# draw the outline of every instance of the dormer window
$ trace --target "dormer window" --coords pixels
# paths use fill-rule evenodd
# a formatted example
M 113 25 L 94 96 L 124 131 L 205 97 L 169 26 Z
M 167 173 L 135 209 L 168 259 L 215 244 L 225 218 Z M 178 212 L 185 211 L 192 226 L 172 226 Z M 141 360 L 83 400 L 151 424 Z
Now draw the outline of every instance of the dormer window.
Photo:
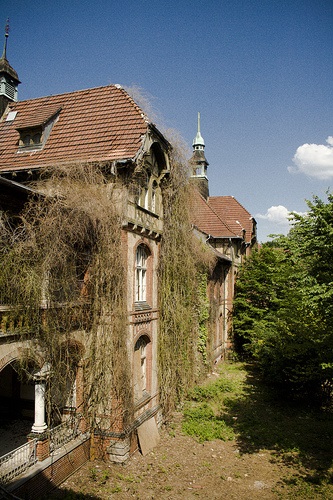
M 20 113 L 13 118 L 14 125 L 19 134 L 18 153 L 23 153 L 27 151 L 32 151 L 39 150 L 43 148 L 51 132 L 53 126 L 57 121 L 61 108 L 55 106 L 51 107 L 46 105 L 40 109 L 36 111 L 34 115 L 24 116 L 20 116 Z
M 38 149 L 42 147 L 42 131 L 38 129 L 25 129 L 20 131 L 19 147 L 22 148 L 27 148 Z
M 31 137 L 30 134 L 26 134 L 28 135 L 23 136 L 23 138 L 21 138 L 21 143 L 23 144 L 19 144 L 25 146 L 29 146 L 30 144 Z

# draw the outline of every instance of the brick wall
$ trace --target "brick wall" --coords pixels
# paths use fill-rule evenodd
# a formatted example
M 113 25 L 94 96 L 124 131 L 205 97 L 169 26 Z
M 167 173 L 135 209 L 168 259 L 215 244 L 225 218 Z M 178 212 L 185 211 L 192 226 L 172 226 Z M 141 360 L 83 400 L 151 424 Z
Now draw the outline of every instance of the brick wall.
M 90 442 L 88 438 L 86 442 L 80 443 L 67 454 L 54 460 L 51 464 L 44 469 L 15 488 L 15 482 L 12 488 L 10 488 L 12 493 L 27 500 L 37 500 L 43 498 L 47 498 L 47 493 L 49 492 L 59 485 L 80 467 L 89 460 L 89 450 Z

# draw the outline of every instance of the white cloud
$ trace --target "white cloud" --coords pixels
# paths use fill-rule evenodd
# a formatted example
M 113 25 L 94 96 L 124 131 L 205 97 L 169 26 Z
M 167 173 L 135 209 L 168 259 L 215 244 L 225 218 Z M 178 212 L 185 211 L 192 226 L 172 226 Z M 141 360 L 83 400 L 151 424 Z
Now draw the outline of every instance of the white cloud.
M 293 161 L 296 167 L 288 167 L 288 171 L 291 173 L 301 173 L 322 180 L 333 178 L 333 136 L 330 136 L 326 139 L 327 145 L 309 144 L 304 144 L 298 147 L 292 161 Z
M 272 206 L 267 210 L 266 214 L 258 214 L 254 217 L 266 220 L 275 224 L 282 225 L 288 225 L 289 223 L 288 217 L 290 216 L 290 211 L 285 207 L 281 205 L 277 205 L 279 206 Z

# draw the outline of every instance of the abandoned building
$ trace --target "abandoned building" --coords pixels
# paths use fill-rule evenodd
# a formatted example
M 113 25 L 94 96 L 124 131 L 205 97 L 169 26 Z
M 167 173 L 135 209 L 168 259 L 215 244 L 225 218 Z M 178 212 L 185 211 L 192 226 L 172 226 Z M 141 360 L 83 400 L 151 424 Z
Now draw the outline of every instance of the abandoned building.
M 71 464 L 78 466 L 89 457 L 99 456 L 123 463 L 138 447 L 145 453 L 158 441 L 158 427 L 163 418 L 160 402 L 158 350 L 159 334 L 159 264 L 164 225 L 164 187 L 170 178 L 172 146 L 129 95 L 119 84 L 22 101 L 18 100 L 19 77 L 7 60 L 6 46 L 0 61 L 0 229 L 7 225 L 15 233 L 22 225 L 22 215 L 36 214 L 36 206 L 54 215 L 53 222 L 62 213 L 80 241 L 69 241 L 77 260 L 66 254 L 65 265 L 74 272 L 74 278 L 66 268 L 67 286 L 58 277 L 56 266 L 46 268 L 45 255 L 41 255 L 41 287 L 38 311 L 33 309 L 38 325 L 22 319 L 24 309 L 33 308 L 15 296 L 16 306 L 11 303 L 11 289 L 18 284 L 11 282 L 0 286 L 0 394 L 2 419 L 28 419 L 31 423 L 28 444 L 29 463 L 14 466 L 22 474 L 32 462 L 45 461 L 44 480 L 54 484 L 61 482 L 70 472 L 68 462 L 58 460 L 58 476 L 50 480 L 55 461 L 47 462 L 58 443 L 70 442 Z M 214 256 L 215 264 L 207 276 L 207 295 L 210 305 L 210 364 L 223 359 L 229 346 L 228 331 L 235 275 L 240 264 L 256 243 L 256 223 L 246 209 L 231 196 L 209 196 L 206 158 L 199 120 L 190 165 L 190 181 L 196 186 L 191 207 L 193 232 Z M 51 362 L 62 355 L 72 363 L 71 370 L 65 373 L 61 394 L 56 394 L 50 384 L 55 369 Z M 33 479 L 26 471 L 25 483 L 15 483 L 8 459 L 0 460 L 0 477 L 17 492 L 24 492 Z M 59 338 L 59 353 L 48 359 L 41 345 L 34 341 L 34 335 L 44 341 L 48 331 Z M 99 384 L 98 375 L 103 386 L 94 410 L 95 430 L 91 433 L 85 412 L 96 393 L 88 388 Z M 104 218 L 111 226 L 103 234 L 104 241 L 115 253 L 106 261 L 91 235 L 103 231 Z M 92 180 L 97 171 L 98 186 L 95 193 L 93 181 L 83 181 L 78 210 L 70 204 L 82 174 Z M 86 234 L 80 234 L 79 225 L 91 212 L 88 195 L 92 192 L 99 216 L 85 225 Z M 112 336 L 111 350 L 116 359 L 107 374 L 108 365 L 100 360 L 101 353 Z M 102 289 L 103 301 L 89 302 L 92 287 Z M 30 357 L 23 376 L 19 368 L 23 352 L 28 351 Z M 123 321 L 117 327 L 123 336 L 113 337 L 119 315 Z M 38 235 L 43 224 L 28 221 Z M 61 226 L 50 234 L 56 246 Z M 33 252 L 26 244 L 28 237 L 24 232 L 22 249 Z M 97 276 L 103 266 L 109 271 L 97 282 Z M 77 310 L 84 311 L 84 320 L 78 320 Z M 120 390 L 112 385 L 112 380 L 125 387 Z M 67 246 L 63 236 L 58 245 Z M 66 182 L 65 194 L 60 188 Z M 32 445 L 35 455 L 31 463 Z
M 200 131 L 200 113 L 198 113 L 198 127 L 196 136 L 193 142 L 193 152 L 190 162 L 190 180 L 197 187 L 192 202 L 192 220 L 195 230 L 199 231 L 206 244 L 213 248 L 217 258 L 217 262 L 208 283 L 208 293 L 212 311 L 216 311 L 212 320 L 215 325 L 212 330 L 212 358 L 215 362 L 223 358 L 230 345 L 230 314 L 232 307 L 235 280 L 239 267 L 247 256 L 257 244 L 256 221 L 246 209 L 232 196 L 209 196 L 209 185 L 207 173 L 208 163 L 205 156 L 205 143 Z

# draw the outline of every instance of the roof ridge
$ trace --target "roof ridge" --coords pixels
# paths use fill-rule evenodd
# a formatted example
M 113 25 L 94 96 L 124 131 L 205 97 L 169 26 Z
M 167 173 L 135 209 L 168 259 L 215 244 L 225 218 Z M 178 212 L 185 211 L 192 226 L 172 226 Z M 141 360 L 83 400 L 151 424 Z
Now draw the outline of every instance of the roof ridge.
M 46 95 L 37 97 L 20 100 L 12 104 L 14 104 L 34 101 L 37 100 L 51 98 L 66 96 L 85 92 L 90 91 L 106 88 L 110 88 L 112 87 L 117 89 L 118 90 L 124 90 L 122 86 L 117 86 L 117 84 L 107 84 L 109 85 L 104 85 L 93 87 L 87 88 L 71 91 L 60 93 Z

